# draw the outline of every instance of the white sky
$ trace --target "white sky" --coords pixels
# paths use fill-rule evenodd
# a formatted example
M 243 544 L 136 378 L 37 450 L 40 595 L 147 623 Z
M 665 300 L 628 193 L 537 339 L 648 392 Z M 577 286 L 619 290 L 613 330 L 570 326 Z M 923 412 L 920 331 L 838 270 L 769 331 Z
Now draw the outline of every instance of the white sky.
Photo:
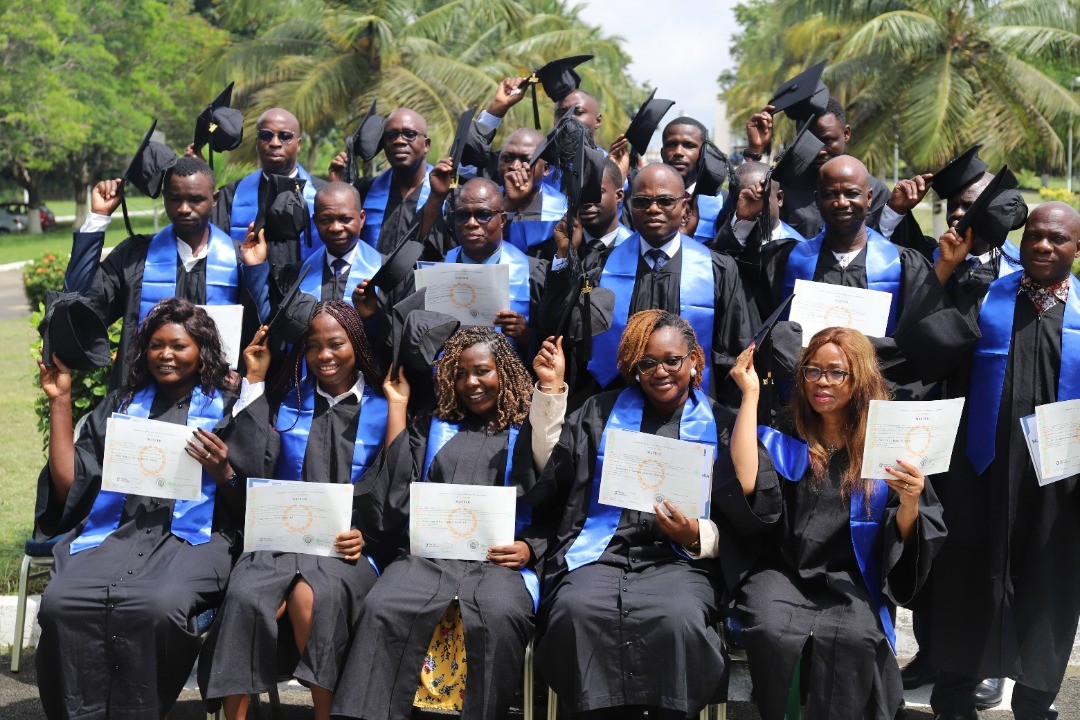
M 675 100 L 676 104 L 664 118 L 669 120 L 679 115 L 688 115 L 700 120 L 709 128 L 713 128 L 715 117 L 716 78 L 722 70 L 734 67 L 728 53 L 731 36 L 736 29 L 733 12 L 736 0 L 580 0 L 581 16 L 586 22 L 601 27 L 606 34 L 621 36 L 625 41 L 624 48 L 633 59 L 628 70 L 634 79 L 658 88 L 658 97 Z M 653 142 L 654 147 L 658 145 L 658 133 Z

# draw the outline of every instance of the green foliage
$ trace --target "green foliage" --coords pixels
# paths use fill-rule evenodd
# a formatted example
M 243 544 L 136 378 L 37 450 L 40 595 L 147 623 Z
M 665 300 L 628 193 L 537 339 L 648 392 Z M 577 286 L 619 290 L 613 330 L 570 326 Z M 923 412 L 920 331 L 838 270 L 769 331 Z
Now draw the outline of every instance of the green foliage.
M 1080 195 L 1071 192 L 1065 188 L 1055 188 L 1039 187 L 1039 193 L 1040 199 L 1045 202 L 1056 201 L 1067 203 L 1080 209 Z
M 1016 176 L 1021 188 L 1021 189 L 1037 191 L 1043 187 L 1042 179 L 1039 174 L 1030 170 L 1022 169 L 1015 172 Z
M 30 325 L 35 331 L 33 340 L 30 345 L 31 356 L 40 357 L 42 344 L 36 330 L 44 314 L 44 298 L 47 290 L 58 290 L 62 288 L 64 275 L 69 257 L 50 253 L 24 267 L 24 287 L 28 301 L 33 309 L 30 318 Z M 72 371 L 72 391 L 73 421 L 77 423 L 82 416 L 90 412 L 107 393 L 111 365 L 87 371 Z M 49 419 L 48 401 L 44 394 L 39 392 L 35 396 L 34 405 L 37 427 L 42 436 L 44 449 L 48 447 Z M 109 330 L 110 341 L 114 358 L 119 345 L 121 321 L 117 321 Z M 39 379 L 36 367 L 31 381 L 36 385 Z

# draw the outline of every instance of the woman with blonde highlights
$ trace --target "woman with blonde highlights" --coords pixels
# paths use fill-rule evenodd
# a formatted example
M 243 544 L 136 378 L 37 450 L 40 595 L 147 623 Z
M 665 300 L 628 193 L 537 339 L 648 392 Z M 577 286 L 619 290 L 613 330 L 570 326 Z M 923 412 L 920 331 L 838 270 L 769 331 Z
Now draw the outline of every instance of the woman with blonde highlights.
M 731 374 L 744 394 L 731 440 L 731 460 L 743 494 L 726 499 L 737 530 L 759 553 L 735 599 L 754 686 L 754 698 L 764 720 L 783 718 L 797 669 L 802 664 L 800 687 L 809 717 L 892 720 L 902 701 L 902 683 L 894 655 L 895 637 L 893 622 L 895 604 L 909 601 L 926 577 L 932 560 L 946 535 L 939 503 L 932 489 L 909 457 L 898 459 L 883 479 L 863 478 L 861 472 L 870 401 L 890 398 L 871 344 L 864 335 L 846 328 L 829 328 L 816 334 L 801 355 L 790 407 L 794 437 L 757 424 L 759 381 L 753 366 L 753 346 L 740 356 Z

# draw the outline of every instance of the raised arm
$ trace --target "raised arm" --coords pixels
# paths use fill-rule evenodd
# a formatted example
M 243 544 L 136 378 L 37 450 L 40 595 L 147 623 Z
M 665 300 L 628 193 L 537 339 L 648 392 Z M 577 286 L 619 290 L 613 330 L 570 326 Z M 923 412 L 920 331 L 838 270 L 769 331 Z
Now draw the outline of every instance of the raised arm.
M 71 396 L 71 372 L 54 354 L 52 359 L 53 365 L 48 367 L 38 358 L 39 374 L 39 381 L 48 398 L 50 419 L 49 470 L 53 487 L 58 501 L 63 505 L 74 481 L 75 471 L 75 453 L 73 433 L 73 420 Z
M 568 387 L 565 382 L 565 356 L 562 349 L 562 338 L 547 337 L 532 364 L 538 379 L 537 385 L 530 408 L 530 424 L 532 428 L 532 443 L 533 459 L 537 472 L 543 471 L 560 436 L 565 418 Z
M 742 401 L 739 408 L 731 439 L 731 455 L 736 474 L 744 495 L 751 495 L 755 489 L 758 469 L 757 425 L 760 384 L 753 362 L 754 345 L 752 345 L 739 355 L 730 373 L 742 393 Z
M 410 386 L 405 376 L 404 370 L 399 367 L 396 378 L 388 374 L 383 384 L 384 393 L 388 403 L 388 409 L 387 424 L 384 445 L 387 450 L 396 437 L 407 427 L 407 409 L 411 391 Z

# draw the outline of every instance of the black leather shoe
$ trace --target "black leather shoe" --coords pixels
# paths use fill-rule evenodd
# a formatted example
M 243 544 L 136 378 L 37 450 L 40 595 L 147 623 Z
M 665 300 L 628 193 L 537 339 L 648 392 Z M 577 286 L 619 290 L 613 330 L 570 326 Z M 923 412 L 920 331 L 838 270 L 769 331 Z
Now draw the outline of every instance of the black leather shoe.
M 978 720 L 977 713 L 974 709 L 969 713 L 936 713 L 934 716 L 934 720 Z
M 1004 688 L 1005 683 L 1003 678 L 987 678 L 980 683 L 973 692 L 973 698 L 977 709 L 982 710 L 990 709 L 999 706 L 1003 700 Z
M 927 657 L 918 652 L 901 671 L 902 682 L 904 690 L 911 690 L 933 682 L 936 678 L 936 671 L 931 667 Z

